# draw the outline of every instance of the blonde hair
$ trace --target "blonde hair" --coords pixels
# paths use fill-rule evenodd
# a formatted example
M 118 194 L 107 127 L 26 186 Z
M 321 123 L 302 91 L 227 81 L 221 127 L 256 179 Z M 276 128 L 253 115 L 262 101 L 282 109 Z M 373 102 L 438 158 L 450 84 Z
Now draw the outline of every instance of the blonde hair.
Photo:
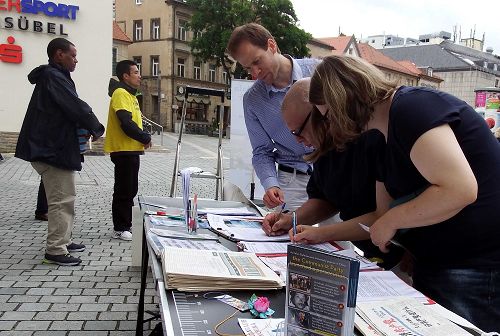
M 374 66 L 357 57 L 345 55 L 327 56 L 317 67 L 311 79 L 309 101 L 316 105 L 327 105 L 328 109 L 326 116 L 329 121 L 329 132 L 332 138 L 333 147 L 338 150 L 343 150 L 346 143 L 354 140 L 363 132 L 372 116 L 375 105 L 390 97 L 397 87 L 396 82 L 390 81 L 385 78 L 383 73 Z

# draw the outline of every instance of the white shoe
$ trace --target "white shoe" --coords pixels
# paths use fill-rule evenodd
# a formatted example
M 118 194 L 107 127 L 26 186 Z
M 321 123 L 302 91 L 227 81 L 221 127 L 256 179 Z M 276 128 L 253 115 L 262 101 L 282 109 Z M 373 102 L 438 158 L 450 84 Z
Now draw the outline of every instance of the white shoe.
M 114 229 L 112 236 L 112 238 L 117 239 L 119 239 L 127 241 L 131 241 L 132 239 L 132 233 L 129 231 L 115 231 Z

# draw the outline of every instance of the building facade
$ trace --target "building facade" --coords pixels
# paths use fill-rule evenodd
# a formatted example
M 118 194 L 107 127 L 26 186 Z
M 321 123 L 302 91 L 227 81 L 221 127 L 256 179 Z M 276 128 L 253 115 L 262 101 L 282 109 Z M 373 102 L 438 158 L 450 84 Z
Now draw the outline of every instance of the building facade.
M 486 87 L 500 87 L 500 57 L 487 52 L 483 52 L 472 48 L 456 44 L 450 41 L 444 41 L 439 44 L 435 44 L 396 48 L 384 49 L 380 50 L 383 54 L 399 61 L 409 60 L 419 68 L 431 68 L 434 74 L 443 80 L 439 88 L 444 91 L 454 95 L 465 101 L 473 107 L 475 103 L 475 89 Z
M 183 1 L 179 0 L 158 1 L 154 0 L 115 0 L 115 20 L 122 30 L 131 38 L 133 43 L 128 46 L 128 57 L 138 63 L 143 80 L 141 86 L 142 97 L 140 101 L 143 113 L 146 117 L 163 126 L 168 130 L 174 130 L 179 123 L 185 89 L 186 85 L 210 89 L 226 90 L 230 79 L 229 74 L 224 71 L 222 67 L 217 67 L 214 62 L 203 62 L 193 57 L 189 44 L 194 34 L 185 27 L 191 16 L 192 11 Z M 228 126 L 230 101 L 226 100 L 222 105 L 220 97 L 193 95 L 187 99 L 186 129 L 191 132 L 205 134 L 210 133 L 216 126 L 218 122 L 218 106 L 223 105 L 224 113 L 224 125 Z
M 37 1 L 37 7 L 33 6 L 30 1 L 10 0 L 0 2 L 0 72 L 3 79 L 0 83 L 0 152 L 7 153 L 14 151 L 17 139 L 33 89 L 27 78 L 28 73 L 34 68 L 42 64 L 47 64 L 46 46 L 53 38 L 62 37 L 72 41 L 77 49 L 77 58 L 79 62 L 72 77 L 75 82 L 79 96 L 91 106 L 101 123 L 106 124 L 108 103 L 107 88 L 111 72 L 110 61 L 112 57 L 112 28 L 111 24 L 112 12 L 112 2 L 99 0 L 68 0 L 58 3 L 46 1 Z

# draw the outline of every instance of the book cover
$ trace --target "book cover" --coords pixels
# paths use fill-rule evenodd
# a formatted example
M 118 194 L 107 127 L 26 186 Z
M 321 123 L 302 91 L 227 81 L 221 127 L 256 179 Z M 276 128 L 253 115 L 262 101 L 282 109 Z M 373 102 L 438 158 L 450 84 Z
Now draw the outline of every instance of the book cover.
M 286 301 L 286 325 L 287 335 L 298 335 L 353 336 L 356 299 L 360 264 L 358 260 L 331 252 L 315 248 L 307 245 L 294 244 L 288 246 Z

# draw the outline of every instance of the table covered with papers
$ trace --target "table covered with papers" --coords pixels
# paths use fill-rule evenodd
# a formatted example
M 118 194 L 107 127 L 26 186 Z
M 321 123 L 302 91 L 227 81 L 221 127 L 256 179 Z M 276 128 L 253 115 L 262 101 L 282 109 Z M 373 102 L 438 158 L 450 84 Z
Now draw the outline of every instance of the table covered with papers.
M 285 311 L 291 303 L 287 301 L 285 286 L 287 279 L 286 269 L 287 265 L 286 252 L 289 241 L 269 241 L 265 239 L 234 239 L 235 234 L 239 237 L 261 237 L 244 232 L 246 226 L 250 229 L 260 229 L 250 215 L 257 214 L 254 208 L 238 202 L 227 202 L 199 199 L 199 229 L 194 233 L 187 233 L 186 225 L 182 218 L 182 199 L 162 197 L 139 196 L 139 201 L 144 217 L 143 253 L 148 254 L 157 284 L 164 335 L 176 335 L 215 334 L 214 329 L 224 318 L 234 313 L 233 317 L 219 327 L 219 332 L 229 334 L 264 335 L 285 335 L 283 324 L 279 324 L 285 316 Z M 353 250 L 343 250 L 339 245 L 326 243 L 317 247 L 359 260 L 362 270 L 359 274 L 354 335 L 481 335 L 481 330 L 427 298 L 400 279 L 393 272 L 380 270 L 377 265 L 356 254 Z M 252 319 L 252 315 L 247 311 L 236 311 L 233 307 L 213 298 L 225 294 L 245 302 L 254 294 L 268 297 L 277 320 L 267 323 Z M 288 335 L 327 335 L 309 327 L 300 325 Z M 307 314 L 314 315 L 314 296 L 309 294 Z M 142 317 L 138 317 L 138 335 L 141 331 Z M 263 325 L 267 326 L 265 330 L 259 329 L 258 333 L 253 329 Z M 227 216 L 241 216 L 240 220 Z M 294 312 L 301 309 L 292 305 Z M 406 323 L 399 323 L 403 318 Z

